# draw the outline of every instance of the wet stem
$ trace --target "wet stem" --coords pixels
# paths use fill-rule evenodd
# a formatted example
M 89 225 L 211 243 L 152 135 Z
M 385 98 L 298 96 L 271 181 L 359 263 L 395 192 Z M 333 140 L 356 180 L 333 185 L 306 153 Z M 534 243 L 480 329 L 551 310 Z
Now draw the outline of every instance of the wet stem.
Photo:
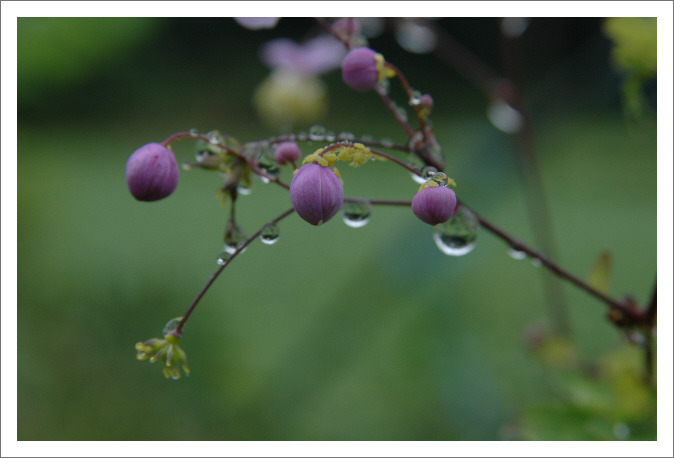
M 173 333 L 178 337 L 182 337 L 183 329 L 185 324 L 194 310 L 205 294 L 219 276 L 230 263 L 236 257 L 254 240 L 259 237 L 263 230 L 269 225 L 277 223 L 294 212 L 294 208 L 290 208 L 273 219 L 263 225 L 253 234 L 244 241 L 218 269 L 214 272 L 188 308 Z

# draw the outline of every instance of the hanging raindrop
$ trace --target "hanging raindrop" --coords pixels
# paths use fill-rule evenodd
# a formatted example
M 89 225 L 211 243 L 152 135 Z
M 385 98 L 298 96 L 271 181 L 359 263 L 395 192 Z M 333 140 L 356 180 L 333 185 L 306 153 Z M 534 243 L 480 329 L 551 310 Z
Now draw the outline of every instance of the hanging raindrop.
M 177 317 L 168 321 L 163 328 L 162 333 L 164 337 L 168 336 L 169 334 L 177 328 L 182 318 L 183 317 Z
M 323 141 L 325 138 L 326 132 L 326 128 L 322 126 L 318 125 L 315 125 L 309 128 L 309 139 L 313 141 Z
M 420 104 L 422 95 L 420 91 L 416 90 L 413 90 L 409 100 L 409 104 L 412 106 L 415 106 Z
M 247 238 L 246 235 L 241 228 L 237 225 L 233 226 L 229 226 L 226 232 L 224 240 L 224 251 L 230 254 L 234 254 L 244 242 Z
M 354 202 L 346 202 L 343 209 L 342 218 L 346 225 L 353 228 L 359 228 L 365 226 L 369 221 L 371 210 L 371 206 L 368 202 L 360 201 L 356 201 Z
M 341 132 L 338 136 L 338 140 L 347 141 L 351 141 L 355 139 L 355 135 L 351 132 L 350 132 L 344 131 L 346 132 Z
M 222 266 L 223 265 L 227 262 L 231 255 L 229 251 L 227 250 L 223 250 L 217 255 L 216 262 L 217 264 Z
M 381 146 L 385 148 L 393 148 L 395 145 L 394 141 L 391 139 L 387 137 L 386 137 L 380 140 L 380 142 Z
M 259 237 L 262 243 L 269 245 L 275 244 L 278 240 L 280 235 L 280 231 L 277 224 L 273 223 L 274 224 L 267 225 L 261 232 Z
M 444 254 L 452 256 L 463 256 L 473 250 L 479 229 L 479 222 L 475 214 L 465 207 L 461 206 L 450 220 L 444 223 L 434 226 L 433 238 L 437 246 Z
M 513 247 L 509 247 L 507 253 L 508 251 L 508 254 L 512 259 L 519 260 L 525 259 L 527 257 L 527 253 L 523 251 L 517 250 Z

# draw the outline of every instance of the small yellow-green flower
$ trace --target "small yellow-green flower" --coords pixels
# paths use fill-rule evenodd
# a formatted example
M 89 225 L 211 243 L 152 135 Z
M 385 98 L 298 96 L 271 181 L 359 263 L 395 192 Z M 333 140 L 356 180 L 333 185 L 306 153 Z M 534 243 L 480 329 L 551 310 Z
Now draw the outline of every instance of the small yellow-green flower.
M 166 378 L 171 378 L 177 381 L 181 376 L 179 365 L 187 376 L 189 373 L 189 368 L 187 364 L 186 354 L 178 345 L 180 338 L 174 334 L 168 333 L 164 339 L 157 338 L 153 338 L 143 342 L 139 342 L 134 346 L 137 352 L 136 356 L 138 360 L 148 360 L 153 363 L 159 360 L 162 362 L 163 372 Z

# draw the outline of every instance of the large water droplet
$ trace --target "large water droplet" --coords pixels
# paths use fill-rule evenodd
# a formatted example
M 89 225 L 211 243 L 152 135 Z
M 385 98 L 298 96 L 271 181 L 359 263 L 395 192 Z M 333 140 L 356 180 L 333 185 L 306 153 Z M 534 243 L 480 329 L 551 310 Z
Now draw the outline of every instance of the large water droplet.
M 325 138 L 326 132 L 326 128 L 320 125 L 315 125 L 309 128 L 309 139 L 313 141 L 323 141 Z
M 168 336 L 169 334 L 177 328 L 182 318 L 183 317 L 177 317 L 168 321 L 163 328 L 162 333 L 164 337 Z
M 365 226 L 369 221 L 371 210 L 371 205 L 367 202 L 356 201 L 358 202 L 346 202 L 343 208 L 342 219 L 347 226 L 354 228 L 359 228 Z
M 461 206 L 450 220 L 445 223 L 434 226 L 433 238 L 437 246 L 444 254 L 454 256 L 463 256 L 473 250 L 479 229 L 479 222 L 476 216 L 469 210 L 465 207 Z
M 280 231 L 278 225 L 274 223 L 266 226 L 261 232 L 259 237 L 262 243 L 269 245 L 275 244 L 278 240 L 280 235 Z
M 229 226 L 225 234 L 224 243 L 224 251 L 230 254 L 232 254 L 238 250 L 240 246 L 244 243 L 246 239 L 246 235 L 243 231 L 240 226 L 236 225 L 237 226 Z
M 261 153 L 257 159 L 257 164 L 260 169 L 265 172 L 267 176 L 262 175 L 258 175 L 259 179 L 265 184 L 269 183 L 272 179 L 276 178 L 280 173 L 280 168 L 276 162 L 266 153 Z

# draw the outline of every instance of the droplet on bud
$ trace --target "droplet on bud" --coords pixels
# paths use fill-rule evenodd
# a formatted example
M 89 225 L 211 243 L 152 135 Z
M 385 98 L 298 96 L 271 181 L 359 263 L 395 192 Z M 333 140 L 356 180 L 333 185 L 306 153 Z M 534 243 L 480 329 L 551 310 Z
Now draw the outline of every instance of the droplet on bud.
M 437 246 L 444 254 L 452 256 L 462 256 L 470 252 L 474 249 L 477 236 L 479 229 L 479 222 L 475 214 L 474 214 L 464 206 L 460 206 L 459 208 L 449 221 L 434 226 L 433 238 Z
M 275 244 L 278 240 L 280 235 L 280 231 L 277 224 L 273 223 L 274 224 L 267 225 L 261 232 L 259 237 L 262 243 L 269 245 Z
M 354 228 L 359 228 L 365 226 L 369 221 L 371 210 L 371 206 L 368 202 L 359 201 L 355 202 L 347 202 L 344 204 L 343 215 L 342 215 L 344 223 L 348 226 Z

